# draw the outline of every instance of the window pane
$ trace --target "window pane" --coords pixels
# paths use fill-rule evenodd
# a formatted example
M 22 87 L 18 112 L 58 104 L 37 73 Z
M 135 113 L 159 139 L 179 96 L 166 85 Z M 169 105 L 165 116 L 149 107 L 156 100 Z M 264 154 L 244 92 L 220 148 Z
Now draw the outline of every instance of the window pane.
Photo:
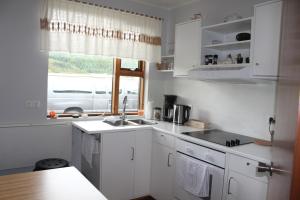
M 119 98 L 119 112 L 122 111 L 123 107 L 123 100 L 125 96 L 127 96 L 127 100 L 126 111 L 131 112 L 137 112 L 139 104 L 139 94 L 140 78 L 138 77 L 127 77 L 121 76 L 120 79 L 120 93 L 121 91 Z
M 132 70 L 138 69 L 138 63 L 139 61 L 135 59 L 131 59 L 125 58 L 127 59 L 122 59 L 121 62 L 121 68 L 129 69 Z
M 72 54 L 53 52 L 49 54 L 48 79 L 48 111 L 55 111 L 59 113 L 63 113 L 65 109 L 72 107 L 79 107 L 85 112 L 111 112 L 111 99 L 113 64 L 113 58 L 97 56 Z

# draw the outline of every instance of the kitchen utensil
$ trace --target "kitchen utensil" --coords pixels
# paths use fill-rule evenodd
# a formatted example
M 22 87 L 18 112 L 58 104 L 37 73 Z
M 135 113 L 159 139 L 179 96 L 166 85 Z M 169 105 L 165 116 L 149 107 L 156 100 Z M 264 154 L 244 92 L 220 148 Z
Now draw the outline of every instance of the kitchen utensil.
M 175 124 L 184 125 L 184 123 L 188 121 L 189 119 L 191 107 L 190 107 L 186 105 L 175 104 L 174 107 L 174 117 L 173 121 Z
M 176 95 L 164 95 L 164 99 L 163 114 L 163 119 L 164 121 L 173 122 L 173 107 L 176 101 L 177 97 Z

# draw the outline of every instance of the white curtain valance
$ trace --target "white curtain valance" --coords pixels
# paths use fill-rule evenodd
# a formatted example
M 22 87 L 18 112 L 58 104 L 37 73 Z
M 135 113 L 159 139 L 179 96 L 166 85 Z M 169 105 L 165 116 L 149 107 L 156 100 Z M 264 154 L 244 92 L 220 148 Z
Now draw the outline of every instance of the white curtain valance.
M 50 51 L 59 51 L 75 53 L 110 56 L 122 58 L 130 58 L 144 60 L 151 62 L 160 62 L 161 52 L 161 21 L 159 20 L 144 16 L 138 16 L 133 14 L 107 8 L 65 0 L 42 0 L 41 17 L 40 22 L 41 32 L 41 50 Z

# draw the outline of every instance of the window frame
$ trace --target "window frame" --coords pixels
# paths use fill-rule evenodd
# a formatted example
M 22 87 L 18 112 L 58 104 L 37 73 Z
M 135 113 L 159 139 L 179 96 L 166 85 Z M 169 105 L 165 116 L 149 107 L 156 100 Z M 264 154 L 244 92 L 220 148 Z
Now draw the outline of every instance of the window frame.
M 119 94 L 120 82 L 120 77 L 124 76 L 125 77 L 138 77 L 140 78 L 139 89 L 139 96 L 138 109 L 136 112 L 126 112 L 127 115 L 138 115 L 138 110 L 143 110 L 144 110 L 144 106 L 145 84 L 145 72 L 146 62 L 141 60 L 138 61 L 138 68 L 134 70 L 123 68 L 122 67 L 122 59 L 118 58 L 114 58 L 113 71 L 112 86 L 111 103 L 112 101 L 111 108 L 111 112 L 83 112 L 89 116 L 103 116 L 116 115 L 120 115 L 119 110 L 119 98 L 120 92 Z M 62 117 L 71 117 L 74 115 L 70 114 L 59 113 L 58 112 L 57 117 L 61 118 Z M 49 114 L 47 114 L 47 118 L 51 118 Z
M 112 94 L 112 115 L 119 115 L 119 91 L 118 93 L 120 86 L 120 78 L 121 76 L 128 77 L 140 77 L 139 94 L 138 110 L 143 110 L 144 108 L 144 104 L 145 74 L 145 61 L 138 61 L 138 68 L 134 71 L 129 69 L 123 68 L 122 67 L 122 59 L 118 58 L 114 58 L 114 72 Z M 132 115 L 136 115 L 139 113 L 137 112 L 126 112 L 126 114 Z

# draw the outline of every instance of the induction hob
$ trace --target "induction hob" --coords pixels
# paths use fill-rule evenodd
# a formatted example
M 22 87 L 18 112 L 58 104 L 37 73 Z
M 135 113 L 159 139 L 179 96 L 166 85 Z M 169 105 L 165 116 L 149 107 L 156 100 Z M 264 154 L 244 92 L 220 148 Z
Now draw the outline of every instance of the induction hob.
M 190 132 L 183 132 L 182 134 L 190 136 L 196 138 L 208 141 L 214 143 L 229 147 L 237 146 L 252 143 L 254 143 L 255 139 L 251 137 L 241 135 L 237 134 L 214 129 L 215 130 L 209 130 Z

